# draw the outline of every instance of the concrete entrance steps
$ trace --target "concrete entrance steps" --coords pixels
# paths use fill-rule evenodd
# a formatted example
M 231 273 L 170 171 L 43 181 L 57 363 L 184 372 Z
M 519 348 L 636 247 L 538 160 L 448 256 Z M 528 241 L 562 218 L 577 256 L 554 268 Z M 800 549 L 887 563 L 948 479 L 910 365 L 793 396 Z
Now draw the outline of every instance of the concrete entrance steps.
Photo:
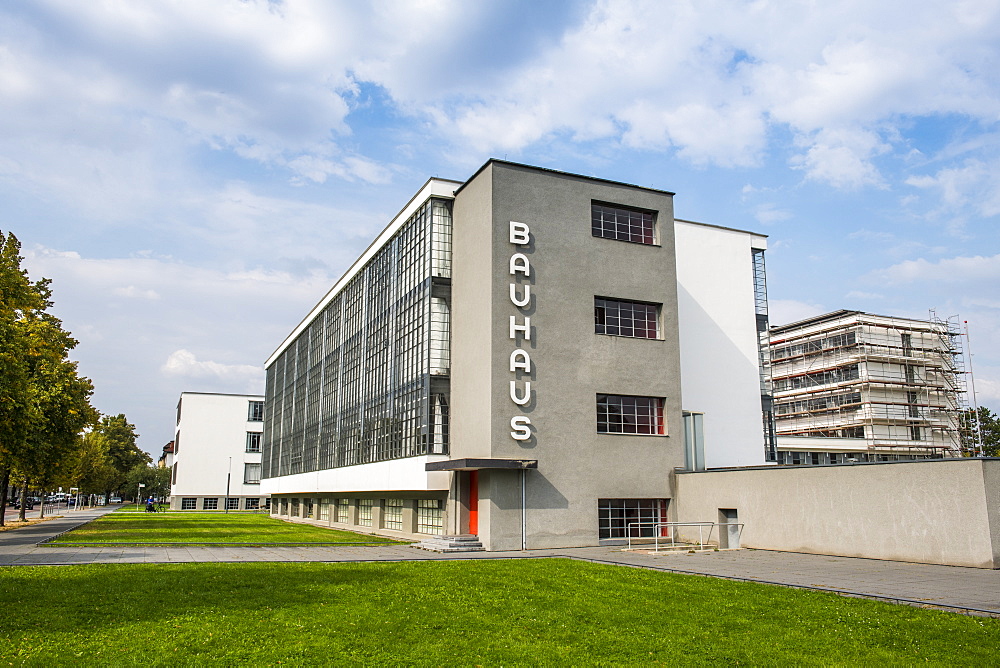
M 431 551 L 444 553 L 484 551 L 484 548 L 477 535 L 464 534 L 462 535 L 433 537 L 426 539 L 412 546 Z

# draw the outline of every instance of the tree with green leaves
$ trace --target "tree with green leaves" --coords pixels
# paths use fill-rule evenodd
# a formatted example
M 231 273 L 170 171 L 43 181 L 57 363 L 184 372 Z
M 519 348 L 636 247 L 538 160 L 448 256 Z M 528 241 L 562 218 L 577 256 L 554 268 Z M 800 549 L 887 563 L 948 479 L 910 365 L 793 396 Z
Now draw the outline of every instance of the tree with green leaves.
M 103 441 L 106 450 L 111 472 L 102 491 L 108 499 L 116 491 L 129 491 L 127 487 L 130 472 L 137 466 L 148 466 L 152 461 L 150 455 L 137 447 L 138 434 L 136 434 L 134 425 L 128 422 L 124 413 L 114 416 L 102 416 L 94 430 Z
M 21 265 L 20 245 L 14 234 L 0 235 L 0 503 L 5 505 L 10 477 L 13 473 L 20 482 L 21 509 L 20 517 L 23 521 L 29 485 L 42 486 L 58 475 L 60 467 L 73 450 L 84 427 L 93 422 L 97 414 L 88 401 L 94 389 L 89 380 L 78 375 L 77 365 L 67 357 L 77 343 L 62 327 L 61 321 L 47 311 L 52 305 L 48 278 L 32 282 Z
M 170 469 L 160 468 L 155 465 L 136 465 L 129 473 L 126 484 L 128 490 L 137 492 L 139 483 L 144 485 L 142 496 L 157 499 L 169 496 L 170 492 Z
M 0 504 L 6 506 L 8 488 L 17 446 L 25 439 L 29 429 L 31 414 L 29 403 L 29 375 L 26 361 L 28 350 L 28 343 L 22 322 L 26 314 L 44 308 L 45 304 L 40 285 L 31 282 L 26 271 L 21 268 L 20 244 L 12 233 L 5 237 L 0 233 Z M 4 514 L 0 511 L 0 525 Z
M 970 457 L 980 454 L 980 448 L 984 456 L 995 457 L 1000 456 L 1000 418 L 991 410 L 984 406 L 979 406 L 978 409 L 968 409 L 962 412 L 960 431 L 963 453 Z

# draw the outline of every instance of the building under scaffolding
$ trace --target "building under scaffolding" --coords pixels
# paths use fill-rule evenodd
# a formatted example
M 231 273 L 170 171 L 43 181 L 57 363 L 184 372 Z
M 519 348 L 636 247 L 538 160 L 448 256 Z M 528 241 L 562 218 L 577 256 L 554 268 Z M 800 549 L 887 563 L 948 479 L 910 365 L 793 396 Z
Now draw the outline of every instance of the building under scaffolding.
M 874 315 L 856 311 L 843 310 L 770 329 L 771 364 L 779 463 L 808 465 L 862 461 L 883 461 L 961 456 L 959 422 L 965 396 L 965 380 L 961 342 L 956 320 L 918 320 Z

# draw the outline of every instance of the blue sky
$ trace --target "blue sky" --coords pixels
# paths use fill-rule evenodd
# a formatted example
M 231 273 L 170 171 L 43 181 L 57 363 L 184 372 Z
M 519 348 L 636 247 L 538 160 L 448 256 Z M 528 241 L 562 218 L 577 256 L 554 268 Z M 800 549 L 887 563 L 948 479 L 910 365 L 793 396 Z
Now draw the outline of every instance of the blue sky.
M 490 156 L 674 191 L 677 217 L 754 230 L 769 235 L 768 274 L 772 321 L 779 323 L 842 308 L 909 317 L 956 316 L 969 322 L 979 403 L 1000 407 L 1000 1 L 767 2 L 529 2 L 425 0 L 421 2 L 40 0 L 0 6 L 0 230 L 18 235 L 31 276 L 53 278 L 57 313 L 80 341 L 75 357 L 96 386 L 95 405 L 106 414 L 124 412 L 138 426 L 142 446 L 155 454 L 173 435 L 173 407 L 181 391 L 262 392 L 265 358 L 429 176 L 465 180 Z

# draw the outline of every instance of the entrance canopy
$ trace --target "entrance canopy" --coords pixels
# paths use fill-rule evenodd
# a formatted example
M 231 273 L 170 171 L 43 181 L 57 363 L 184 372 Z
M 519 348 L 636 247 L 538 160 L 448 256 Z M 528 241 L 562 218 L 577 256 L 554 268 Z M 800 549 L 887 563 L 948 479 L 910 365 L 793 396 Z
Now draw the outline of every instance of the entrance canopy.
M 464 458 L 437 462 L 429 462 L 425 464 L 425 471 L 473 471 L 485 469 L 501 469 L 512 470 L 537 469 L 538 465 L 537 460 L 519 459 L 477 458 Z

